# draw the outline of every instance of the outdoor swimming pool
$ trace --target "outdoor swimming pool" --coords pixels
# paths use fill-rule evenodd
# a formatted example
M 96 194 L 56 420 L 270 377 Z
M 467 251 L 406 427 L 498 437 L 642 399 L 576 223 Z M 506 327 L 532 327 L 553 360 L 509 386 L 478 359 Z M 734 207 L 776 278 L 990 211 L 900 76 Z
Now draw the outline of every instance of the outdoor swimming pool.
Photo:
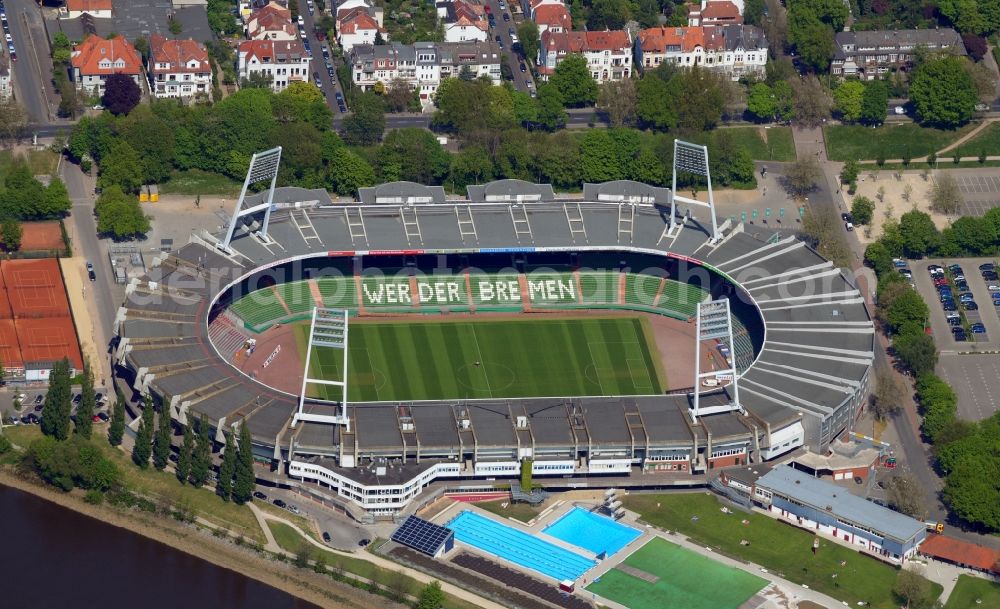
M 608 558 L 640 536 L 642 531 L 621 524 L 610 518 L 576 507 L 542 532 L 570 544 L 590 551 L 597 555 L 606 552 Z
M 463 511 L 445 526 L 455 532 L 457 540 L 485 551 L 505 560 L 537 572 L 557 580 L 575 580 L 595 565 L 595 561 L 526 533 L 470 511 Z

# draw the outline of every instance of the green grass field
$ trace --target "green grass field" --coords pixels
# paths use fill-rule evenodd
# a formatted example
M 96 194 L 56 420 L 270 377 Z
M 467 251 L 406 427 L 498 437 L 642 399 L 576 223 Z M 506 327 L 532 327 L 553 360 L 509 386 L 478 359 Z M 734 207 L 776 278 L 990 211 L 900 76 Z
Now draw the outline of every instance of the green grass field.
M 973 128 L 976 124 L 971 123 L 957 130 L 944 130 L 921 127 L 913 124 L 887 125 L 874 129 L 868 127 L 853 125 L 839 125 L 824 127 L 824 133 L 828 157 L 833 161 L 862 160 L 877 160 L 880 155 L 885 159 L 919 158 L 941 149 L 959 138 Z
M 659 538 L 654 538 L 626 559 L 623 564 L 658 577 L 658 581 L 652 583 L 616 568 L 604 574 L 596 581 L 587 586 L 587 590 L 632 609 L 660 609 L 667 607 L 694 609 L 735 609 L 767 585 L 767 581 L 738 569 L 732 568 Z
M 760 514 L 724 513 L 720 511 L 722 505 L 715 496 L 708 493 L 631 495 L 624 500 L 625 507 L 639 513 L 644 521 L 667 530 L 680 532 L 700 544 L 711 547 L 725 554 L 755 563 L 793 582 L 802 584 L 854 606 L 860 601 L 868 601 L 873 609 L 896 609 L 901 605 L 892 590 L 898 572 L 895 567 L 823 538 L 816 554 L 812 553 L 813 534 Z M 936 583 L 931 586 L 939 596 L 943 587 Z M 741 540 L 751 541 L 749 546 L 740 545 Z
M 989 581 L 984 579 L 963 574 L 959 576 L 958 581 L 946 604 L 944 609 L 983 609 L 989 607 L 1000 607 L 1000 584 Z M 978 599 L 982 603 L 977 603 Z
M 226 176 L 196 169 L 190 169 L 185 171 L 172 171 L 170 178 L 159 186 L 159 193 L 195 196 L 196 195 L 213 195 L 235 197 L 240 193 L 241 184 Z
M 981 153 L 985 152 L 987 156 L 991 156 L 1000 155 L 1000 123 L 992 123 L 971 139 L 953 150 L 942 155 L 950 161 L 954 156 L 956 152 L 961 156 L 974 156 L 978 157 Z
M 437 322 L 354 322 L 350 325 L 348 370 L 349 400 L 360 401 L 604 395 L 637 395 L 659 393 L 664 385 L 657 372 L 642 319 L 626 317 L 459 321 Z M 312 378 L 336 379 L 341 377 L 342 350 L 320 347 L 315 349 L 309 366 Z M 310 393 L 330 400 L 340 400 L 340 388 L 317 385 L 310 387 Z M 298 336 L 301 350 L 306 343 L 309 326 L 300 326 Z

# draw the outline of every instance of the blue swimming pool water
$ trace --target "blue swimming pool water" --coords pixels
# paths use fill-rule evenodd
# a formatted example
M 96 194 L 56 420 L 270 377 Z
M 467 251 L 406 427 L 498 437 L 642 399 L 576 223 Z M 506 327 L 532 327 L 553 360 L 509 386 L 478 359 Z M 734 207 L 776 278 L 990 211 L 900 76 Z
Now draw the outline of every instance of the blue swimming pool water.
M 446 526 L 454 532 L 457 540 L 488 552 L 508 561 L 558 580 L 575 580 L 595 565 L 595 561 L 526 533 L 470 511 L 463 511 Z
M 621 524 L 612 519 L 577 507 L 543 530 L 544 533 L 573 545 L 590 551 L 598 555 L 605 551 L 609 557 L 641 535 L 641 531 Z

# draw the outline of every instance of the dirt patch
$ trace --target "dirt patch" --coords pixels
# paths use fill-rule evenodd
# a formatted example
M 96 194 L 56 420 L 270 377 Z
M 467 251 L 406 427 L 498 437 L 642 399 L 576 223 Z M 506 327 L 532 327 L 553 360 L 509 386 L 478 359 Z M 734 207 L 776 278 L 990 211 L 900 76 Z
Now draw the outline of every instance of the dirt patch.
M 61 232 L 58 221 L 43 221 L 39 222 L 26 222 L 21 225 L 23 230 L 21 244 L 21 251 L 37 251 L 60 250 L 64 249 L 64 245 Z
M 300 356 L 294 329 L 296 324 L 276 324 L 257 336 L 257 345 L 253 354 L 247 356 L 244 349 L 239 350 L 234 357 L 234 365 L 244 373 L 275 389 L 296 395 L 300 392 L 303 375 L 304 363 Z
M 122 511 L 106 506 L 96 506 L 85 503 L 81 492 L 63 493 L 16 476 L 7 468 L 0 471 L 0 484 L 24 491 L 61 506 L 117 527 L 128 530 L 219 566 L 236 572 L 315 604 L 332 609 L 356 608 L 361 609 L 386 609 L 400 606 L 380 597 L 369 594 L 319 575 L 267 559 L 250 549 L 219 539 L 199 528 L 145 512 Z

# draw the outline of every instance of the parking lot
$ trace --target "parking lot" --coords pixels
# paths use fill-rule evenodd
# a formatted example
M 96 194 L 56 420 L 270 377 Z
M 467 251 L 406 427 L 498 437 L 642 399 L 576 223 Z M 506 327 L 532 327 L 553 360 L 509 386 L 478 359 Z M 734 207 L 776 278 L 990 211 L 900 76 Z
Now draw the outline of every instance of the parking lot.
M 982 420 L 991 416 L 1000 409 L 1000 357 L 993 354 L 978 354 L 980 355 L 950 353 L 941 355 L 938 366 L 938 373 L 953 387 L 958 397 L 958 417 L 967 420 Z
M 961 215 L 982 216 L 991 208 L 1000 206 L 1000 170 L 979 169 L 963 170 L 951 170 L 965 199 L 965 203 Z
M 930 325 L 941 353 L 972 350 L 1000 349 L 1000 296 L 995 296 L 1000 290 L 989 291 L 989 286 L 1000 286 L 1000 281 L 984 279 L 979 266 L 995 262 L 989 258 L 965 258 L 956 260 L 932 259 L 909 262 L 914 284 L 930 309 Z M 948 285 L 935 286 L 935 279 L 942 283 L 941 276 L 932 277 L 927 269 L 933 266 L 940 267 Z M 957 273 L 947 268 L 955 263 L 961 267 Z M 948 306 L 944 305 L 947 298 Z

